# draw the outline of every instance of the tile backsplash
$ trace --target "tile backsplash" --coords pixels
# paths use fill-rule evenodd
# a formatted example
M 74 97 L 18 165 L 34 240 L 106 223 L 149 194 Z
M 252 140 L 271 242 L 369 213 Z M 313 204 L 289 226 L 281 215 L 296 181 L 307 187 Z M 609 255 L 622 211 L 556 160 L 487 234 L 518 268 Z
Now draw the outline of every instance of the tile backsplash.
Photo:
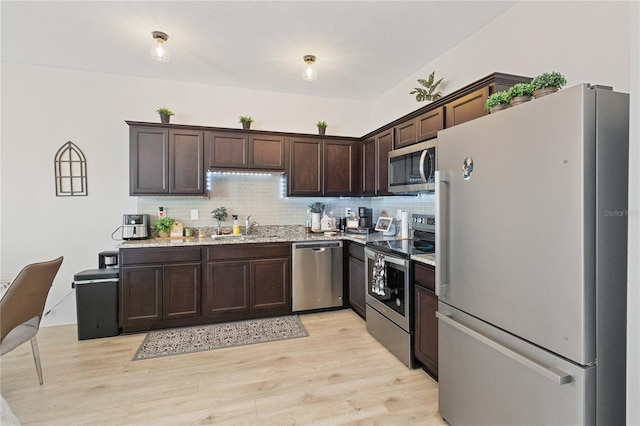
M 286 175 L 216 174 L 210 174 L 208 184 L 208 197 L 138 197 L 137 204 L 138 214 L 150 214 L 152 226 L 157 219 L 158 207 L 164 207 L 167 216 L 182 222 L 185 227 L 203 227 L 214 226 L 216 222 L 211 216 L 211 211 L 222 206 L 226 207 L 229 215 L 226 224 L 231 224 L 233 214 L 237 214 L 242 226 L 248 214 L 262 225 L 305 225 L 307 206 L 316 200 L 327 204 L 327 212 L 333 211 L 336 217 L 344 217 L 346 208 L 350 208 L 357 214 L 358 207 L 372 208 L 375 221 L 382 210 L 386 210 L 390 216 L 395 216 L 397 209 L 407 210 L 410 214 L 415 213 L 434 214 L 434 194 L 423 194 L 419 196 L 377 197 L 286 197 Z M 190 212 L 194 209 L 198 209 L 198 220 L 192 220 Z

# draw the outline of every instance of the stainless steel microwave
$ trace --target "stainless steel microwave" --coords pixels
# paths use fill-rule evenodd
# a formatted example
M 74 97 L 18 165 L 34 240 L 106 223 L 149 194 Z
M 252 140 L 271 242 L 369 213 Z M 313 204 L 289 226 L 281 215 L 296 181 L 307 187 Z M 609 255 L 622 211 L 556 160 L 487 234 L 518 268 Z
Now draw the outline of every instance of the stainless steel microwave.
M 390 151 L 388 155 L 389 162 L 388 173 L 388 189 L 390 193 L 406 194 L 410 193 L 431 192 L 435 190 L 436 151 L 437 139 L 430 140 L 399 149 Z

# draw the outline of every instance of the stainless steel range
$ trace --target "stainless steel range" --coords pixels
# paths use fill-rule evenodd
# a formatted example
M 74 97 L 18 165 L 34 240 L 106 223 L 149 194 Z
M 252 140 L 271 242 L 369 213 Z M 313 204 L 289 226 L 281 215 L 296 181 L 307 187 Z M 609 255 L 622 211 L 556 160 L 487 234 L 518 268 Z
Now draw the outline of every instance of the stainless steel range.
M 411 255 L 435 252 L 435 216 L 414 214 L 412 217 L 413 239 L 368 242 L 365 247 L 365 258 L 366 262 L 365 277 L 367 285 L 366 304 L 366 316 L 367 330 L 410 369 L 419 366 L 413 357 L 414 345 L 413 279 L 410 259 Z

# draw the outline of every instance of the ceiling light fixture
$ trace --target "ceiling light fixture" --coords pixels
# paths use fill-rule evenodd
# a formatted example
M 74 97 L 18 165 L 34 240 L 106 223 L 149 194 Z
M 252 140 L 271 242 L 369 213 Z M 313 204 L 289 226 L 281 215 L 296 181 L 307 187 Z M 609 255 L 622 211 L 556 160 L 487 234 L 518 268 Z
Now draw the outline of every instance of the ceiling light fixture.
M 313 81 L 317 79 L 317 72 L 314 66 L 315 59 L 317 58 L 313 55 L 305 55 L 303 58 L 307 66 L 304 70 L 302 74 L 303 80 L 308 81 Z
M 157 31 L 153 31 L 152 36 L 155 41 L 154 46 L 150 49 L 150 53 L 151 57 L 154 61 L 161 62 L 168 62 L 170 59 L 170 54 L 164 44 L 169 38 L 167 34 L 163 32 Z

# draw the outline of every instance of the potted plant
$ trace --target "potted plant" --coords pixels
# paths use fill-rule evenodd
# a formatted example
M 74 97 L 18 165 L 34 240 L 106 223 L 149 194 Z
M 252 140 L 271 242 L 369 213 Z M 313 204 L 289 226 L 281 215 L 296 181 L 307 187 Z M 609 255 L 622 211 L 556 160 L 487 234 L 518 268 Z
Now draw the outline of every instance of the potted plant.
M 161 123 L 168 124 L 170 121 L 170 116 L 175 115 L 172 111 L 166 108 L 159 108 L 155 111 L 160 115 L 161 121 Z
M 420 102 L 425 101 L 433 101 L 441 98 L 441 92 L 435 92 L 436 88 L 441 83 L 443 79 L 441 78 L 435 82 L 435 71 L 429 75 L 428 79 L 420 79 L 416 80 L 425 88 L 417 88 L 409 93 L 413 95 L 414 93 L 416 96 L 416 101 Z
M 328 126 L 328 124 L 324 121 L 318 121 L 316 124 L 318 128 L 319 135 L 324 135 Z
M 546 95 L 554 93 L 562 88 L 567 82 L 565 77 L 561 74 L 557 72 L 553 71 L 553 72 L 541 74 L 534 78 L 531 83 L 534 89 L 533 95 L 536 99 Z
M 159 218 L 155 224 L 155 228 L 158 233 L 158 237 L 165 238 L 169 237 L 172 228 L 175 222 L 175 219 L 169 217 Z
M 243 129 L 248 130 L 249 130 L 252 122 L 254 121 L 251 116 L 240 116 L 239 118 L 239 122 L 242 123 L 243 127 Z
M 510 97 L 507 91 L 501 91 L 491 94 L 487 99 L 485 104 L 485 108 L 491 113 L 504 109 L 509 107 Z
M 221 236 L 221 226 L 222 224 L 228 216 L 227 212 L 226 207 L 220 207 L 211 211 L 212 215 L 212 218 L 216 219 L 218 225 L 217 234 Z
M 312 230 L 319 230 L 321 227 L 321 213 L 326 209 L 326 204 L 321 202 L 314 202 L 309 205 L 309 211 L 311 212 L 312 220 L 312 227 L 311 225 Z
M 533 95 L 533 85 L 530 83 L 518 83 L 511 87 L 507 90 L 510 100 L 510 106 L 514 106 L 531 100 Z

